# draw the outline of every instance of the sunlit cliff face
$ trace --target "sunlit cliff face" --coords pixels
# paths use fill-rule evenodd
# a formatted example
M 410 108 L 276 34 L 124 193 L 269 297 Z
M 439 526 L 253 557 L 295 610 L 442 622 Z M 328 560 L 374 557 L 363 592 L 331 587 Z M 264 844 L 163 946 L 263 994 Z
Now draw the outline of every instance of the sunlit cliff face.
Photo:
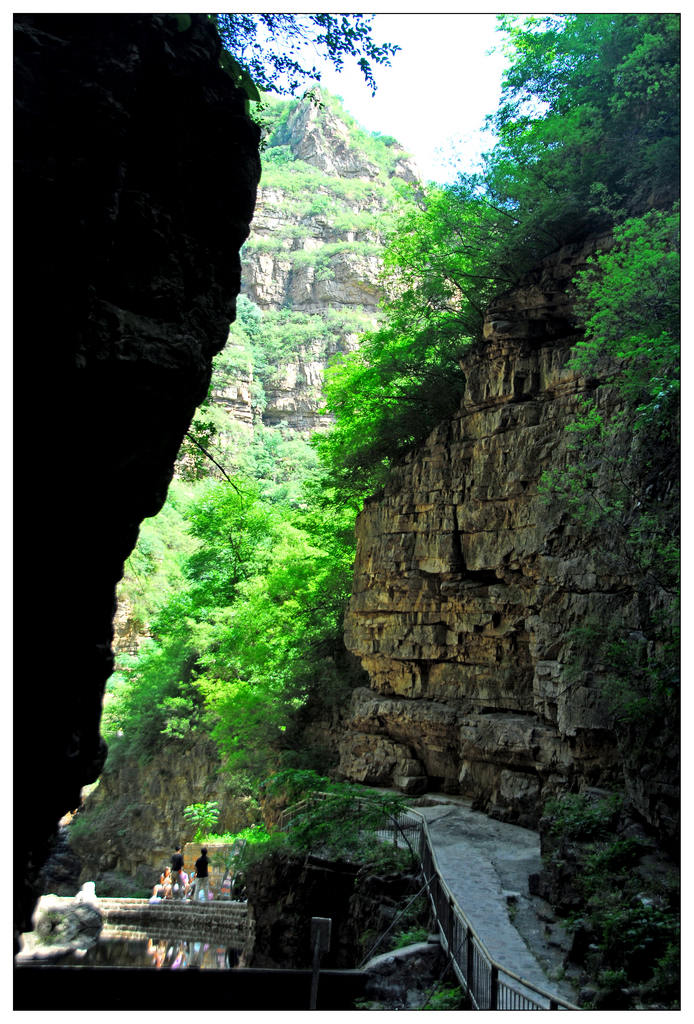
M 392 473 L 382 495 L 368 502 L 357 520 L 357 552 L 353 590 L 345 621 L 345 642 L 370 675 L 370 688 L 355 691 L 347 731 L 341 741 L 341 771 L 350 779 L 373 785 L 395 785 L 411 794 L 439 788 L 473 798 L 477 806 L 501 818 L 534 828 L 546 800 L 577 784 L 621 788 L 624 769 L 605 692 L 594 673 L 574 674 L 573 630 L 588 621 L 614 617 L 638 631 L 642 614 L 634 580 L 598 552 L 610 543 L 576 527 L 557 504 L 551 505 L 538 490 L 543 471 L 560 464 L 570 438 L 566 432 L 590 383 L 565 366 L 576 335 L 565 285 L 601 239 L 591 239 L 550 259 L 518 289 L 498 301 L 486 318 L 484 346 L 462 357 L 467 386 L 458 415 L 435 430 L 418 452 Z M 676 775 L 676 752 L 660 761 L 646 787 L 636 765 L 627 768 L 627 782 L 642 818 L 666 834 L 676 834 L 676 792 L 667 780 Z

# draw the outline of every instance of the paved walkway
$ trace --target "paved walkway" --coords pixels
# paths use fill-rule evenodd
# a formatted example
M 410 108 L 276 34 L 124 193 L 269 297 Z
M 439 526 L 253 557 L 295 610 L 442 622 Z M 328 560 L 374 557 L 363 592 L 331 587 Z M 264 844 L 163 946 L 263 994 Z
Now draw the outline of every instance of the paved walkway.
M 556 942 L 554 950 L 548 943 L 548 935 L 558 927 L 546 924 L 548 916 L 537 918 L 547 905 L 529 895 L 528 875 L 541 869 L 539 835 L 531 830 L 495 821 L 480 812 L 471 811 L 469 802 L 460 799 L 443 797 L 432 806 L 412 806 L 427 821 L 440 870 L 446 883 L 493 958 L 526 980 L 571 1002 L 575 1002 L 576 996 L 570 985 L 549 976 L 554 970 L 560 972 L 563 953 Z M 522 936 L 510 916 L 524 925 Z

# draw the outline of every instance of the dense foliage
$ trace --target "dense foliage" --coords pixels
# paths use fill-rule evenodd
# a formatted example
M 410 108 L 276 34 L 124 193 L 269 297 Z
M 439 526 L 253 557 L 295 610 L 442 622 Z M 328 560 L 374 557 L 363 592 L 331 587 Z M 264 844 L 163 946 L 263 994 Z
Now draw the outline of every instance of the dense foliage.
M 389 66 L 391 56 L 400 48 L 392 43 L 377 44 L 371 37 L 372 15 L 352 14 L 224 13 L 211 16 L 226 50 L 233 55 L 260 90 L 271 92 L 294 93 L 305 83 L 320 82 L 320 71 L 306 61 L 314 60 L 317 53 L 325 55 L 339 72 L 347 57 L 355 60 L 373 94 L 376 88 L 372 64 Z
M 349 509 L 339 517 L 312 505 L 292 510 L 285 504 L 264 500 L 249 480 L 242 485 L 207 481 L 199 485 L 185 512 L 186 526 L 199 545 L 183 562 L 181 586 L 150 620 L 150 639 L 144 642 L 137 658 L 121 657 L 119 673 L 112 680 L 103 723 L 112 737 L 113 757 L 120 749 L 145 758 L 157 750 L 163 736 L 185 738 L 197 729 L 211 730 L 228 764 L 263 773 L 280 751 L 300 760 L 285 735 L 295 711 L 311 696 L 329 708 L 350 684 L 350 671 L 342 665 L 341 620 L 351 580 L 353 536 Z
M 511 58 L 505 77 L 501 104 L 492 121 L 500 140 L 486 160 L 485 181 L 491 199 L 516 215 L 514 233 L 520 243 L 531 247 L 531 260 L 570 239 L 583 237 L 598 221 L 605 224 L 651 204 L 651 197 L 674 198 L 679 183 L 679 15 L 672 14 L 579 14 L 525 18 L 511 16 L 500 19 Z
M 500 108 L 490 119 L 498 139 L 478 174 L 461 174 L 453 186 L 426 188 L 417 195 L 417 209 L 405 212 L 386 252 L 386 277 L 390 297 L 385 305 L 384 328 L 367 336 L 359 352 L 345 356 L 329 384 L 328 405 L 338 419 L 335 434 L 322 442 L 324 459 L 338 482 L 378 485 L 387 469 L 454 409 L 465 381 L 456 360 L 466 346 L 482 340 L 482 316 L 489 299 L 512 285 L 539 260 L 563 244 L 598 229 L 606 229 L 655 204 L 665 208 L 677 199 L 679 184 L 679 19 L 677 15 L 595 15 L 500 18 L 509 61 Z

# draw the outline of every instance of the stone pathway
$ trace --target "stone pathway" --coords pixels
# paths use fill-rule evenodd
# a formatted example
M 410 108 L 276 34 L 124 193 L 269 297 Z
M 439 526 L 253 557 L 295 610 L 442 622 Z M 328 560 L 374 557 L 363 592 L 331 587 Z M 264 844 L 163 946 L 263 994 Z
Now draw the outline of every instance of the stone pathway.
M 527 877 L 541 868 L 539 835 L 531 830 L 499 822 L 471 809 L 469 802 L 460 798 L 430 797 L 422 801 L 429 806 L 411 805 L 427 821 L 442 876 L 477 933 L 493 958 L 526 980 L 571 1002 L 576 1002 L 576 991 L 567 981 L 561 978 L 567 939 L 547 904 L 529 894 Z

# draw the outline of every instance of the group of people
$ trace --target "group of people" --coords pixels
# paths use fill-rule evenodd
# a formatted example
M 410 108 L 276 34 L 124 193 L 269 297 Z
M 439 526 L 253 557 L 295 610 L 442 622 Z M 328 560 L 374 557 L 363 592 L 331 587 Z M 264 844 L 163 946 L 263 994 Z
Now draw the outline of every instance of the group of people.
M 184 869 L 184 861 L 180 846 L 177 846 L 171 860 L 171 865 L 166 867 L 160 876 L 159 880 L 154 886 L 150 902 L 156 902 L 167 899 L 195 900 L 200 898 L 200 892 L 205 901 L 212 898 L 209 881 L 209 861 L 207 857 L 207 847 L 202 847 L 200 856 L 195 863 L 195 870 L 190 877 Z

